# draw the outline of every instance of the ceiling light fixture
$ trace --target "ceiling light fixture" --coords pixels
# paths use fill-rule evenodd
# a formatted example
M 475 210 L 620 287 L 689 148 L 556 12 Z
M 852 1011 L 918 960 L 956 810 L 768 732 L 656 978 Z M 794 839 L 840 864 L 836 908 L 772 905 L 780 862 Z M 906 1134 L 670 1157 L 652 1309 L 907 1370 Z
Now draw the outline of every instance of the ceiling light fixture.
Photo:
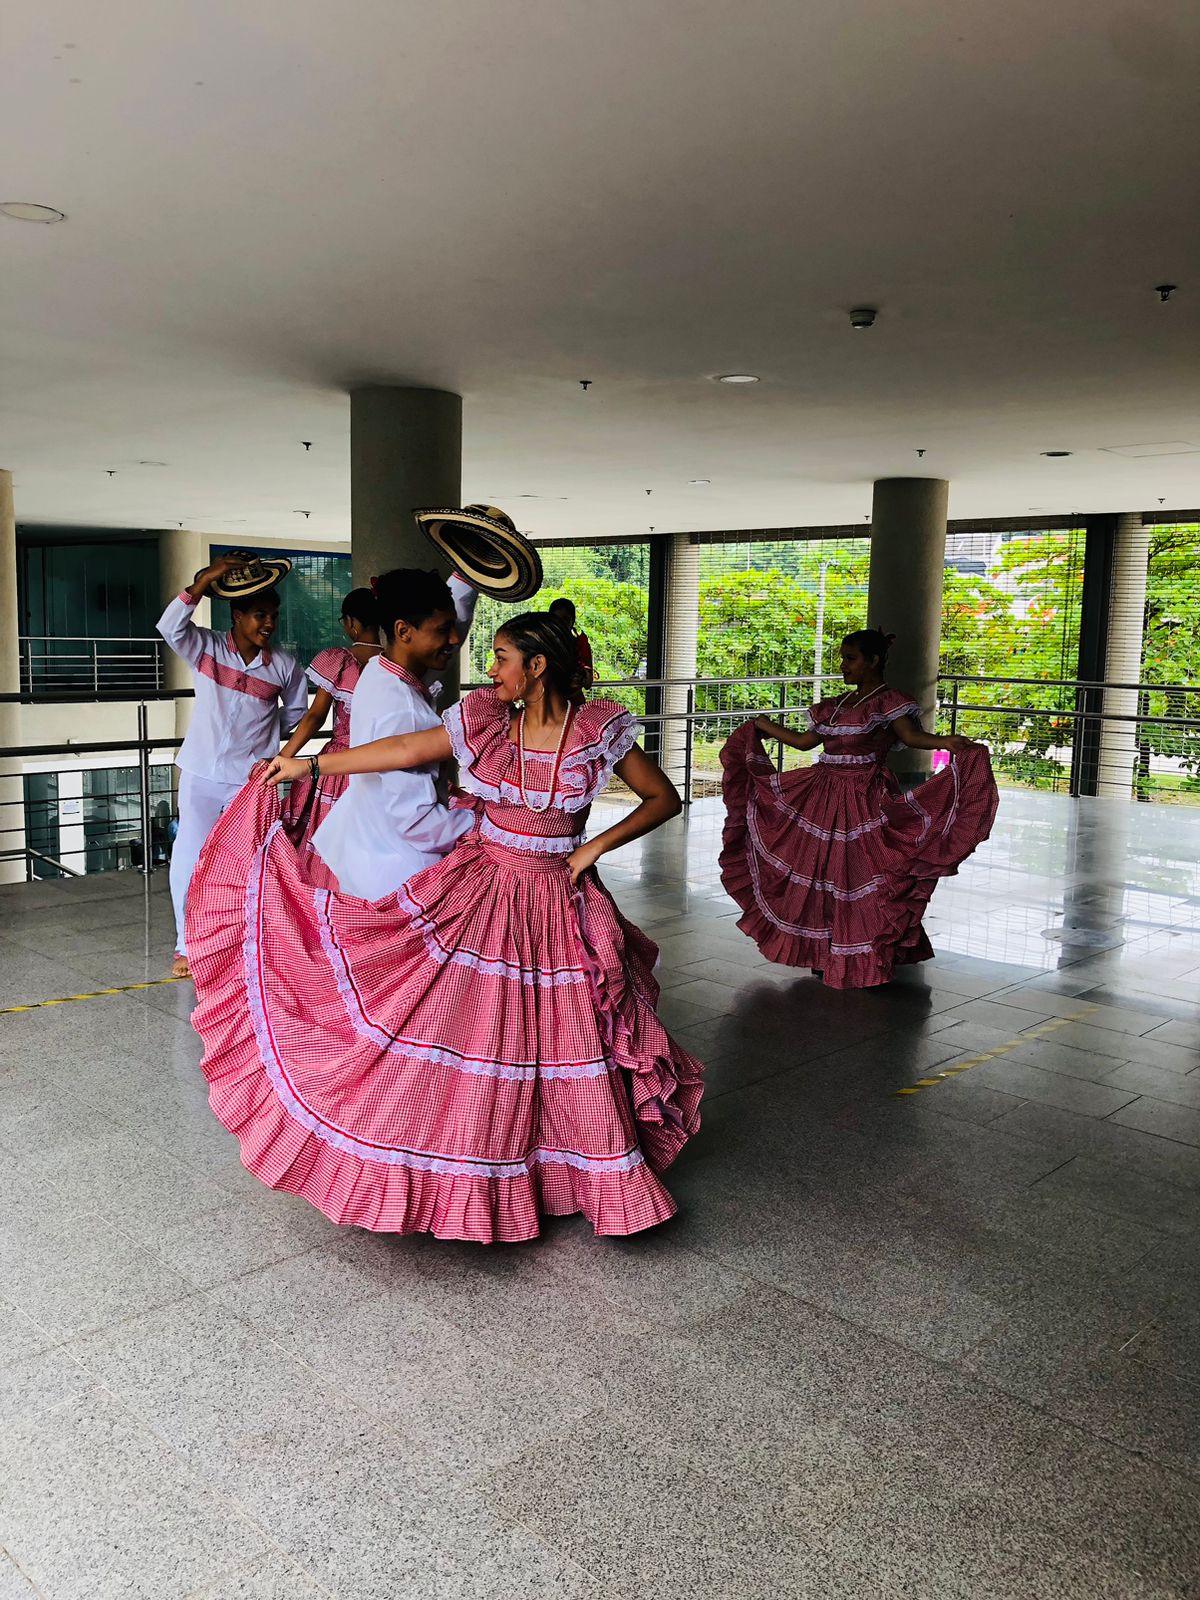
M 715 381 L 725 384 L 734 385 L 745 385 L 757 383 L 761 380 L 757 375 L 738 373 L 716 375 Z
M 58 223 L 66 219 L 66 214 L 54 208 L 36 203 L 17 201 L 0 202 L 0 213 L 14 220 L 46 224 Z
M 704 478 L 697 478 L 688 481 L 690 485 L 699 486 L 709 485 L 711 480 Z
M 859 331 L 871 328 L 875 323 L 878 313 L 877 308 L 871 307 L 855 307 L 849 313 L 849 319 L 853 329 Z
M 1046 458 L 1064 458 L 1072 456 L 1073 452 L 1066 450 L 1046 450 L 1039 453 Z

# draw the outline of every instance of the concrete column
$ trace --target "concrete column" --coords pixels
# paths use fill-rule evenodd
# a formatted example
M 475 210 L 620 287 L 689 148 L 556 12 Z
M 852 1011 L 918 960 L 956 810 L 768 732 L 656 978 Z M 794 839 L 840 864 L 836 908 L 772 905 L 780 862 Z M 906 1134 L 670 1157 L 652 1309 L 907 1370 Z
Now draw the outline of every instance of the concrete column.
M 699 596 L 699 545 L 691 542 L 686 534 L 672 534 L 669 539 L 666 562 L 666 625 L 663 675 L 668 679 L 692 679 L 696 676 Z M 661 745 L 661 762 L 666 773 L 681 791 L 685 784 L 689 738 L 687 722 L 680 720 L 669 720 L 664 724 Z M 686 685 L 666 687 L 663 698 L 664 713 L 669 718 L 682 717 L 688 710 L 689 697 Z
M 365 387 L 351 391 L 351 549 L 354 586 L 367 586 L 371 578 L 395 567 L 438 568 L 448 577 L 450 568 L 418 531 L 411 514 L 420 507 L 461 505 L 462 397 L 440 390 L 394 387 Z M 459 672 L 457 660 L 444 673 L 443 705 L 457 697 Z
M 0 694 L 17 694 L 20 689 L 18 579 L 15 516 L 11 472 L 0 469 Z M 0 854 L 25 850 L 24 793 L 20 762 L 0 760 Z M 21 708 L 17 704 L 0 702 L 0 749 L 21 744 Z M 21 882 L 27 877 L 24 857 L 0 859 L 0 883 Z
M 1131 684 L 1140 682 L 1150 536 L 1140 514 L 1119 515 L 1117 521 L 1104 669 L 1105 681 Z M 1103 722 L 1101 728 L 1096 791 L 1099 796 L 1128 800 L 1132 797 L 1137 748 L 1136 724 L 1129 722 Z M 1104 690 L 1103 709 L 1107 716 L 1134 716 L 1139 708 L 1137 690 Z
M 191 584 L 195 575 L 209 564 L 210 541 L 208 536 L 189 530 L 163 530 L 158 534 L 161 602 L 162 607 Z M 183 691 L 193 686 L 192 670 L 176 654 L 164 645 L 164 688 Z M 174 736 L 180 739 L 186 736 L 194 702 L 191 698 L 175 701 Z M 211 626 L 211 604 L 206 596 L 195 609 L 195 620 L 199 626 Z
M 867 625 L 898 635 L 887 664 L 888 683 L 909 695 L 920 707 L 923 726 L 932 732 L 936 709 L 948 495 L 948 483 L 942 479 L 896 478 L 876 481 L 873 492 Z M 903 782 L 920 782 L 931 773 L 931 752 L 902 749 L 889 759 Z

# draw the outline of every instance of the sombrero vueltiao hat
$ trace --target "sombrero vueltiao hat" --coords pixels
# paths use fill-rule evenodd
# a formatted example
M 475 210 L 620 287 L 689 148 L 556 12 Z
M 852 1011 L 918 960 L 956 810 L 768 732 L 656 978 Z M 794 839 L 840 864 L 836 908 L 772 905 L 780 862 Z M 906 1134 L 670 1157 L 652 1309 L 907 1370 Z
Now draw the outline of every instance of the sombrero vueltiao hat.
M 483 595 L 502 601 L 521 602 L 536 594 L 544 580 L 539 554 L 504 512 L 495 507 L 474 504 L 461 508 L 431 508 L 414 511 L 417 526 L 463 577 Z
M 225 577 L 211 583 L 211 592 L 228 600 L 245 598 L 272 587 L 289 574 L 293 565 L 288 558 L 266 557 L 245 552 L 230 552 L 231 556 L 244 556 L 245 564 L 228 572 Z

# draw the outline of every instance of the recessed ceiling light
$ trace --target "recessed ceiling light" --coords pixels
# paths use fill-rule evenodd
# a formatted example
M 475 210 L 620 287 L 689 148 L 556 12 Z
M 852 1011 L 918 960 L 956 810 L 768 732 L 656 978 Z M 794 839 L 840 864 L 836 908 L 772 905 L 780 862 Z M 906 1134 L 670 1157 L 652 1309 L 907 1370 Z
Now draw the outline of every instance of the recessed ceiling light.
M 711 480 L 704 478 L 697 478 L 688 481 L 690 485 L 699 486 L 711 484 Z
M 51 207 L 34 203 L 18 201 L 0 202 L 0 213 L 14 220 L 47 224 L 60 222 L 65 219 L 65 213 Z
M 1040 452 L 1043 457 L 1050 458 L 1065 458 L 1071 456 L 1073 452 L 1065 450 L 1048 450 Z
M 725 384 L 738 385 L 754 384 L 760 381 L 759 377 L 755 375 L 739 373 L 716 375 L 715 381 Z
M 136 464 L 145 467 L 165 468 L 168 464 L 164 462 L 152 460 L 139 460 Z

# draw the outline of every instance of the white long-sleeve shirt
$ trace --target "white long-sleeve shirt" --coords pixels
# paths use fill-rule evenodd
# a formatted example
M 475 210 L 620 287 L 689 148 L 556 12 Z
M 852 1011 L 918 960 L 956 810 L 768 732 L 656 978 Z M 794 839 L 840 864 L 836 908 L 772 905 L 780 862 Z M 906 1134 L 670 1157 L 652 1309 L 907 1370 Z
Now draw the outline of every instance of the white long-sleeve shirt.
M 438 798 L 439 762 L 422 767 L 376 774 L 355 774 L 313 835 L 311 845 L 337 878 L 342 892 L 376 901 L 399 888 L 409 877 L 443 857 L 473 824 L 473 812 L 449 810 Z M 428 730 L 441 725 L 435 703 L 440 684 L 427 685 L 398 665 L 380 656 L 367 664 L 358 678 L 351 703 L 350 746 L 357 746 L 384 737 Z M 450 581 L 460 635 L 465 639 L 472 620 L 478 593 L 457 576 Z
M 185 590 L 167 606 L 156 627 L 166 642 L 194 671 L 195 704 L 191 724 L 175 762 L 180 769 L 214 781 L 243 784 L 255 762 L 277 753 L 281 731 L 291 729 L 308 710 L 308 689 L 305 674 L 295 659 L 285 651 L 266 648 L 247 664 L 233 643 L 232 635 L 197 626 L 192 618 L 197 601 Z

